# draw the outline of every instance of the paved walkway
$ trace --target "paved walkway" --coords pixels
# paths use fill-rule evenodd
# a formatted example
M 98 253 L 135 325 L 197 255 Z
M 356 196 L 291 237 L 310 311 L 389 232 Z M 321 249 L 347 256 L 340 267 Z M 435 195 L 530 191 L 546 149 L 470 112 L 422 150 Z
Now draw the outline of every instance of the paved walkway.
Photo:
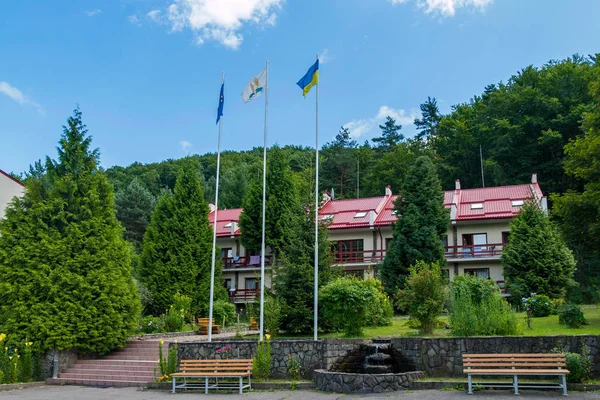
M 207 335 L 191 335 L 179 336 L 164 338 L 145 338 L 142 340 L 149 341 L 156 341 L 163 340 L 166 342 L 172 342 L 177 341 L 178 343 L 187 342 L 205 342 L 209 339 Z M 231 339 L 235 336 L 235 332 L 226 332 L 228 333 L 213 334 L 211 339 L 218 341 L 224 339 Z M 259 334 L 259 331 L 243 331 L 244 336 L 251 335 L 255 335 Z
M 419 400 L 423 399 L 442 400 L 515 400 L 515 396 L 509 391 L 480 391 L 469 397 L 464 391 L 415 391 L 400 393 L 400 392 L 377 394 L 351 394 L 347 395 L 317 392 L 317 391 L 258 391 L 242 394 L 212 393 L 206 396 L 201 392 L 172 394 L 171 392 L 154 390 L 144 391 L 134 388 L 99 388 L 72 386 L 44 386 L 33 388 L 4 392 L 0 392 L 0 400 L 61 400 L 65 399 L 80 400 L 153 400 L 160 399 L 183 400 L 231 400 L 236 399 L 259 400 L 315 400 L 319 399 L 332 400 L 356 400 L 360 399 L 377 400 Z M 540 400 L 565 398 L 557 391 L 523 391 L 519 397 L 521 399 L 533 399 Z M 569 398 L 574 399 L 600 399 L 600 393 L 592 392 L 588 393 L 578 392 L 571 392 Z

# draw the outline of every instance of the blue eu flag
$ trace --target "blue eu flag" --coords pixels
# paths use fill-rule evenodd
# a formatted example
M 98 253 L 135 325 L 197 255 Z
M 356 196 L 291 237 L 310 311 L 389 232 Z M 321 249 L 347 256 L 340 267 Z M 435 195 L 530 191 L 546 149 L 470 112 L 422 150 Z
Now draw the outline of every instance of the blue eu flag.
M 218 109 L 216 121 L 216 124 L 218 124 L 220 119 L 223 115 L 223 111 L 224 95 L 224 82 L 221 86 L 220 92 Z

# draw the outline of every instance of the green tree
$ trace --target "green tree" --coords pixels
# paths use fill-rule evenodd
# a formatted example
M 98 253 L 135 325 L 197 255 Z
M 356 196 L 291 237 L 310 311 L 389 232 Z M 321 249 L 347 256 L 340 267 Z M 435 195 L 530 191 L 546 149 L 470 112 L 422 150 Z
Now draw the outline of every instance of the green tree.
M 128 186 L 124 189 L 116 192 L 115 197 L 116 214 L 118 219 L 125 228 L 124 237 L 133 244 L 138 251 L 141 250 L 141 245 L 145 231 L 150 222 L 151 215 L 156 202 L 155 198 L 139 179 L 134 178 Z
M 320 171 L 321 186 L 334 191 L 335 198 L 346 198 L 355 197 L 357 184 L 356 178 L 357 174 L 358 162 L 356 151 L 358 145 L 356 141 L 351 138 L 350 132 L 347 128 L 341 127 L 339 132 L 336 136 L 334 141 L 326 143 L 321 150 Z
M 105 353 L 124 344 L 135 329 L 140 311 L 140 302 L 132 276 L 130 247 L 123 238 L 121 226 L 115 216 L 113 188 L 100 168 L 98 150 L 90 150 L 91 139 L 82 120 L 81 110 L 76 109 L 65 125 L 59 144 L 57 161 L 46 158 L 44 170 L 38 163 L 35 176 L 29 176 L 30 186 L 22 199 L 17 199 L 8 207 L 5 220 L 0 221 L 0 330 L 7 333 L 16 343 L 27 339 L 41 344 L 42 350 L 78 348 L 85 352 Z
M 149 306 L 151 313 L 158 314 L 165 311 L 173 302 L 173 296 L 177 293 L 192 297 L 192 311 L 196 314 L 205 314 L 208 309 L 209 297 L 212 244 L 212 231 L 208 219 L 209 207 L 203 197 L 203 193 L 199 178 L 193 169 L 182 168 L 176 181 L 173 194 L 166 193 L 159 199 L 144 237 L 140 271 L 140 279 L 153 294 L 154 302 Z M 221 265 L 217 262 L 215 270 L 215 299 L 228 299 L 221 281 Z
M 420 105 L 421 115 L 421 119 L 415 118 L 414 125 L 419 132 L 416 137 L 420 139 L 429 138 L 435 138 L 438 126 L 442 118 L 438 108 L 436 99 L 428 96 L 428 98 L 426 102 Z
M 382 136 L 371 139 L 375 145 L 376 149 L 385 152 L 391 150 L 399 143 L 404 139 L 404 135 L 400 132 L 403 126 L 399 125 L 396 125 L 396 121 L 391 117 L 387 115 L 385 125 L 378 125 L 382 132 Z
M 432 161 L 427 157 L 422 156 L 418 158 L 409 170 L 395 204 L 395 211 L 398 218 L 393 230 L 393 237 L 380 270 L 382 280 L 388 293 L 394 294 L 402 287 L 409 273 L 409 267 L 420 261 L 427 263 L 445 262 L 442 239 L 446 234 L 449 223 L 449 216 L 443 201 L 443 192 Z
M 563 298 L 570 287 L 574 285 L 573 276 L 576 264 L 572 254 L 564 242 L 555 225 L 536 203 L 528 201 L 523 206 L 517 217 L 511 222 L 510 242 L 506 245 L 501 258 L 504 269 L 506 287 L 515 301 L 519 301 L 523 297 L 528 297 L 532 293 L 542 294 L 554 299 Z
M 266 191 L 265 244 L 270 247 L 272 254 L 277 258 L 281 253 L 288 242 L 288 238 L 295 227 L 302 211 L 298 204 L 293 174 L 289 166 L 289 161 L 283 151 L 277 146 L 273 146 L 268 153 L 267 164 Z M 251 185 L 243 205 L 244 210 L 240 216 L 240 228 L 242 233 L 241 240 L 243 245 L 251 252 L 257 254 L 261 248 L 262 218 L 262 179 Z
M 419 260 L 417 263 L 409 268 L 410 275 L 406 281 L 405 288 L 399 291 L 397 296 L 400 307 L 407 310 L 410 318 L 418 323 L 420 330 L 423 334 L 431 334 L 437 320 L 443 309 L 446 296 L 445 283 L 445 279 L 441 273 L 441 266 L 437 263 L 429 264 Z

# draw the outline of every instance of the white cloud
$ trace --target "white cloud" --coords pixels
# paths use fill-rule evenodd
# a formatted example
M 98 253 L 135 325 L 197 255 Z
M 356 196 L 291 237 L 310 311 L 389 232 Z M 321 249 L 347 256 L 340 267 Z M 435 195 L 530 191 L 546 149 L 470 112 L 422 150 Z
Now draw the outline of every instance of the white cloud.
M 484 11 L 487 6 L 491 4 L 494 0 L 411 0 L 415 1 L 417 6 L 422 9 L 427 14 L 439 15 L 443 17 L 449 17 L 454 16 L 457 10 L 461 8 L 473 9 L 477 10 Z M 387 0 L 394 4 L 402 4 L 408 2 L 408 0 Z
M 277 17 L 277 12 L 284 0 L 169 0 L 172 2 L 165 11 L 166 19 L 171 26 L 171 30 L 177 32 L 188 28 L 195 33 L 195 42 L 200 45 L 208 41 L 215 41 L 229 48 L 238 49 L 243 41 L 243 36 L 239 31 L 248 23 L 253 23 L 262 27 L 275 25 Z M 147 14 L 149 18 L 158 17 L 158 13 L 151 15 L 149 14 L 160 10 L 154 10 Z
M 132 15 L 128 17 L 128 20 L 134 25 L 138 27 L 141 27 L 142 25 L 141 21 L 137 16 L 133 15 Z
M 352 138 L 357 138 L 363 136 L 378 128 L 378 126 L 384 123 L 388 115 L 394 119 L 395 119 L 396 123 L 403 126 L 403 131 L 406 131 L 406 128 L 412 126 L 415 118 L 421 117 L 419 111 L 415 109 L 413 109 L 409 112 L 403 109 L 394 109 L 386 105 L 382 105 L 379 109 L 376 115 L 370 118 L 358 119 L 352 120 L 342 126 L 349 129 Z
M 182 141 L 180 141 L 181 150 L 187 155 L 189 155 L 190 151 L 193 146 L 191 142 L 184 140 Z
M 102 10 L 95 8 L 97 9 L 90 10 L 86 10 L 85 13 L 86 15 L 91 17 L 102 13 Z
M 329 54 L 329 52 L 327 48 L 325 48 L 320 52 L 319 56 L 319 60 L 320 64 L 324 64 L 328 63 L 332 61 L 334 57 L 333 56 Z
M 17 88 L 12 86 L 8 83 L 4 81 L 0 81 L 0 93 L 2 93 L 9 97 L 13 100 L 22 105 L 28 105 L 32 106 L 37 109 L 38 113 L 41 115 L 45 115 L 45 111 L 44 108 L 34 101 L 28 98 Z
M 152 10 L 146 14 L 146 16 L 155 22 L 160 23 L 162 22 L 161 13 L 161 11 L 159 10 Z

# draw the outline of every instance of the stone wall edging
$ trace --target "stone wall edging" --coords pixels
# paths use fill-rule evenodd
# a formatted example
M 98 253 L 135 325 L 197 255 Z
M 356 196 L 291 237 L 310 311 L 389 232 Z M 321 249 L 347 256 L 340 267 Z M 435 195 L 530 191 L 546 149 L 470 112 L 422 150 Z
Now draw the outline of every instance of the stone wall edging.
M 409 388 L 410 382 L 424 377 L 424 372 L 418 371 L 392 374 L 370 374 L 346 373 L 324 370 L 314 370 L 315 383 L 317 390 L 340 393 L 378 393 L 396 391 Z

